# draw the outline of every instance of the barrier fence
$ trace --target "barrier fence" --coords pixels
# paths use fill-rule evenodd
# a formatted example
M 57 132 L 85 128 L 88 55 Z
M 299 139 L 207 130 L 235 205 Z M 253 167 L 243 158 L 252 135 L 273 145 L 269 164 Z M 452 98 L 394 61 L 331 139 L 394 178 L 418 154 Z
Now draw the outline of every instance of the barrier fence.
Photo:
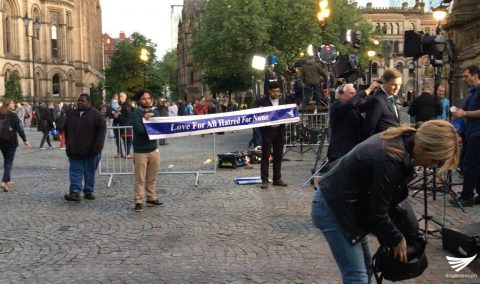
M 216 153 L 216 134 L 206 135 L 200 139 L 192 139 L 188 137 L 173 138 L 166 140 L 163 139 L 159 140 L 160 160 L 160 166 L 158 174 L 191 174 L 195 175 L 195 186 L 197 186 L 201 174 L 216 174 L 216 165 L 215 161 Z M 134 175 L 132 137 L 133 126 L 112 126 L 107 128 L 107 136 L 99 167 L 99 175 L 110 176 L 107 187 L 110 187 L 116 175 Z M 130 151 L 126 150 L 130 145 Z
M 328 141 L 325 141 L 326 133 L 328 129 L 328 113 L 319 113 L 315 114 L 300 114 L 300 122 L 287 125 L 286 141 L 285 146 L 285 153 L 291 150 L 295 147 L 300 147 L 299 152 L 302 154 L 309 150 L 318 151 L 314 146 L 318 147 L 321 143 L 323 146 L 328 145 Z

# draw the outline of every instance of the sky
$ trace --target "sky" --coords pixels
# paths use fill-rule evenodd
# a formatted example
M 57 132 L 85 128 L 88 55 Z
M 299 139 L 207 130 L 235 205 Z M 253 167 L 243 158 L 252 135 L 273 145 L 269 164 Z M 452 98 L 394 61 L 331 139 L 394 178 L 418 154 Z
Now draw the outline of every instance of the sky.
M 116 39 L 123 30 L 128 38 L 134 32 L 139 32 L 157 44 L 157 57 L 160 58 L 171 48 L 171 5 L 182 5 L 184 0 L 137 0 L 133 1 L 127 0 L 101 0 L 102 16 L 102 33 L 109 34 Z

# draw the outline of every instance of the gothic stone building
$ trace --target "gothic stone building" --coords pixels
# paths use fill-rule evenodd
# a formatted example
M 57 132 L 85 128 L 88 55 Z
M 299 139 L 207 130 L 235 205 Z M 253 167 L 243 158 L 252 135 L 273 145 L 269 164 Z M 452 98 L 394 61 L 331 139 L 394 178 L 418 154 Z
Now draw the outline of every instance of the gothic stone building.
M 377 79 L 382 75 L 385 69 L 391 68 L 395 68 L 403 74 L 403 88 L 404 92 L 417 90 L 417 95 L 426 81 L 431 85 L 433 76 L 428 71 L 430 68 L 427 56 L 421 57 L 416 63 L 412 59 L 403 57 L 404 39 L 404 31 L 411 30 L 422 31 L 431 35 L 435 34 L 436 25 L 439 24 L 433 18 L 432 13 L 424 13 L 424 3 L 417 0 L 413 7 L 409 7 L 407 3 L 403 3 L 402 7 L 378 8 L 373 8 L 371 3 L 367 3 L 366 7 L 359 7 L 363 14 L 364 18 L 373 25 L 377 34 L 376 38 L 384 43 L 384 49 L 383 54 L 379 54 L 373 59 L 372 68 L 372 79 Z
M 74 101 L 80 93 L 88 93 L 91 86 L 98 84 L 103 77 L 102 70 L 102 43 L 101 8 L 98 0 L 0 0 L 1 13 L 0 67 L 2 79 L 0 83 L 0 96 L 4 96 L 5 88 L 5 83 L 12 72 L 17 72 L 21 79 L 21 86 L 25 100 L 42 102 L 63 100 L 68 101 Z M 29 20 L 27 30 L 24 23 L 25 14 Z M 33 64 L 35 68 L 32 73 Z

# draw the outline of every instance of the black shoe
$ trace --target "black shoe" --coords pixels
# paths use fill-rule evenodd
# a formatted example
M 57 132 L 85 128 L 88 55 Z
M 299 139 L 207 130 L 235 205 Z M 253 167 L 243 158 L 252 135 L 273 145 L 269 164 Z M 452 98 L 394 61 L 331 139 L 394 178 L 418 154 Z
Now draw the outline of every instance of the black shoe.
M 465 199 L 465 198 L 461 196 L 456 199 L 458 200 L 453 199 L 453 198 L 449 200 L 450 203 L 454 205 L 458 205 L 457 202 L 461 204 L 463 208 L 464 207 L 469 207 L 475 205 L 475 200 L 477 200 L 473 198 L 467 199 Z
M 139 212 L 143 211 L 143 207 L 142 203 L 136 203 L 135 205 L 135 209 L 133 209 L 137 212 Z
M 93 193 L 86 193 L 85 195 L 84 193 L 84 198 L 90 200 L 95 200 L 95 195 L 94 197 Z
M 263 181 L 262 182 L 261 188 L 264 189 L 268 188 L 268 181 L 265 180 Z
M 288 185 L 280 179 L 277 180 L 274 180 L 272 184 L 275 186 L 281 186 L 285 187 Z
M 77 201 L 77 202 L 81 201 L 81 199 L 80 194 L 75 192 L 72 192 L 64 195 L 64 199 L 68 201 Z
M 158 206 L 163 206 L 164 204 L 156 199 L 157 200 L 148 200 L 145 202 L 149 205 Z

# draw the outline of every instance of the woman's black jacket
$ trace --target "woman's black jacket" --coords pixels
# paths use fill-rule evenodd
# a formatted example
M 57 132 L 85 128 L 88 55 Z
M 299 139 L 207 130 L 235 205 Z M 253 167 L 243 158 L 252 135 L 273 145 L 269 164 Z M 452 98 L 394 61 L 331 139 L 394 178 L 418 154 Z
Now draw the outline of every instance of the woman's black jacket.
M 358 145 L 342 158 L 336 161 L 332 169 L 325 174 L 319 184 L 323 194 L 337 221 L 353 245 L 369 233 L 374 233 L 383 244 L 392 247 L 399 243 L 403 236 L 393 223 L 388 214 L 390 208 L 394 207 L 408 196 L 408 190 L 406 186 L 413 176 L 412 154 L 413 148 L 413 135 L 406 135 L 390 140 L 380 139 L 382 132 L 371 137 Z

